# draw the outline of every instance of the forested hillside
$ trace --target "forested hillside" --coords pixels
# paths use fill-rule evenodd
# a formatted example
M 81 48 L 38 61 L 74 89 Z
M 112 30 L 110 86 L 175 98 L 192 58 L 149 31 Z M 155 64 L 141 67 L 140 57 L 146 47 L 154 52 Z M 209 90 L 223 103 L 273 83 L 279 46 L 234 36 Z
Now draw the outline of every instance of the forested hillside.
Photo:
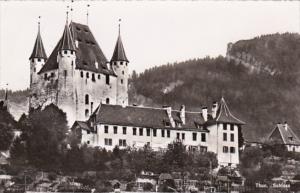
M 226 57 L 220 56 L 216 58 L 211 58 L 195 59 L 161 66 L 149 69 L 140 74 L 133 73 L 130 82 L 129 96 L 130 104 L 136 103 L 146 106 L 159 106 L 167 104 L 179 109 L 180 105 L 185 104 L 188 110 L 201 110 L 202 106 L 211 106 L 212 101 L 217 100 L 223 95 L 228 104 L 231 109 L 232 113 L 247 123 L 244 129 L 245 137 L 249 139 L 254 139 L 258 137 L 263 137 L 274 127 L 277 122 L 282 122 L 287 121 L 296 132 L 300 134 L 300 39 L 300 34 L 284 33 L 286 34 L 279 34 L 265 35 L 248 40 L 241 40 L 235 43 L 228 44 L 228 49 Z M 28 90 L 9 93 L 10 107 L 12 113 L 16 118 L 28 110 Z M 0 90 L 0 101 L 4 96 L 4 90 Z
M 206 105 L 211 106 L 212 101 L 219 100 L 222 95 L 224 96 L 231 109 L 232 113 L 247 123 L 244 128 L 245 138 L 252 139 L 265 136 L 274 127 L 277 122 L 282 122 L 287 121 L 298 134 L 300 133 L 300 107 L 300 80 L 298 75 L 300 68 L 300 39 L 298 34 L 275 34 L 258 37 L 251 40 L 244 40 L 231 45 L 231 50 L 226 54 L 233 56 L 240 55 L 238 60 L 227 57 L 196 59 L 178 63 L 166 65 L 149 69 L 139 75 L 133 74 L 130 87 L 130 102 L 139 104 L 144 103 L 148 105 L 171 105 L 178 109 L 181 104 L 186 104 L 188 110 L 200 110 L 202 106 Z M 266 70 L 261 69 L 270 69 L 270 71 Z M 249 65 L 241 65 L 246 63 Z

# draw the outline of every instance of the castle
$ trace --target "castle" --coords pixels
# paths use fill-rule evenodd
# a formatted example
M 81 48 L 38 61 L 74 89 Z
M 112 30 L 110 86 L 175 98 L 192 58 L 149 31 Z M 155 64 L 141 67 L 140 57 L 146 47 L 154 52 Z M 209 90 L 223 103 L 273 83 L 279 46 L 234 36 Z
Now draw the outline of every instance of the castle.
M 239 149 L 241 145 L 242 121 L 232 115 L 224 99 L 214 103 L 210 113 L 207 107 L 202 107 L 202 111 L 198 112 L 186 111 L 184 106 L 179 110 L 174 110 L 170 107 L 157 108 L 132 106 L 128 106 L 128 60 L 125 53 L 120 34 L 120 25 L 119 34 L 111 60 L 107 60 L 87 25 L 67 21 L 61 38 L 48 59 L 45 52 L 39 28 L 33 51 L 30 57 L 30 108 L 35 108 L 53 103 L 66 112 L 71 129 L 79 138 L 81 143 L 110 150 L 117 146 L 121 148 L 132 147 L 140 148 L 148 145 L 155 150 L 162 150 L 174 141 L 182 141 L 190 151 L 199 151 L 203 152 L 210 151 L 216 153 L 220 165 L 232 165 L 236 166 L 239 162 Z
M 95 109 L 98 104 L 103 103 L 109 104 L 128 105 L 128 66 L 129 62 L 126 56 L 122 42 L 120 32 L 120 24 L 119 27 L 119 34 L 111 60 L 108 61 L 90 30 L 89 26 L 73 22 L 67 20 L 64 29 L 62 36 L 48 58 L 46 54 L 40 32 L 40 24 L 39 24 L 37 36 L 32 53 L 30 57 L 30 86 L 29 107 L 32 108 L 42 107 L 52 103 L 56 105 L 64 111 L 67 115 L 68 121 L 70 126 L 75 120 L 86 120 Z

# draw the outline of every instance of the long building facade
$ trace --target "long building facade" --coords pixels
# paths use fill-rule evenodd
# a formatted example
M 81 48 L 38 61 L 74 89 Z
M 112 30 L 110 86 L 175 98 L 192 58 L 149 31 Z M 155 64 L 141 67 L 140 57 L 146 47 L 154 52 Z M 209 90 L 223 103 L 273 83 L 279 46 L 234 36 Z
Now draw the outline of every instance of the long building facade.
M 167 148 L 169 144 L 177 140 L 182 141 L 190 151 L 200 151 L 204 152 L 209 151 L 216 153 L 220 165 L 229 165 L 236 166 L 239 162 L 239 151 L 242 125 L 245 123 L 232 115 L 223 97 L 219 103 L 214 103 L 210 114 L 205 106 L 201 112 L 194 112 L 186 111 L 183 105 L 180 110 L 174 110 L 170 107 L 155 108 L 132 106 L 127 106 L 100 104 L 95 111 L 90 117 L 88 121 L 76 121 L 72 127 L 73 132 L 75 132 L 80 139 L 82 144 L 87 144 L 94 147 L 104 148 L 111 151 L 116 145 L 121 148 L 132 147 L 141 148 L 148 144 L 155 151 L 163 150 Z
M 30 89 L 29 104 L 30 108 L 42 107 L 52 103 L 56 105 L 64 111 L 67 115 L 69 125 L 72 125 L 75 120 L 86 120 L 100 103 L 124 105 L 128 105 L 128 60 L 125 53 L 119 30 L 119 34 L 111 60 L 108 61 L 90 30 L 89 26 L 73 22 L 67 21 L 62 35 L 48 59 L 45 51 L 40 32 L 40 25 L 39 27 L 37 37 L 30 59 Z

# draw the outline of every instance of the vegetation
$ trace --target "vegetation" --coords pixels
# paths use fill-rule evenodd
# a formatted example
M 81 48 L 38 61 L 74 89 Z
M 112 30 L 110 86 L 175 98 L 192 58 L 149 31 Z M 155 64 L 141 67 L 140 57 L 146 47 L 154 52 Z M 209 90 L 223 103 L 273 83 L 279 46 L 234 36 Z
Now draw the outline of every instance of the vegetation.
M 300 84 L 299 74 L 300 70 L 300 57 L 299 53 L 300 37 L 298 34 L 275 34 L 255 38 L 251 40 L 243 40 L 234 44 L 230 53 L 234 55 L 237 52 L 243 52 L 248 53 L 259 61 L 279 71 L 280 73 L 273 75 L 266 73 L 250 73 L 249 68 L 232 61 L 227 61 L 227 59 L 221 56 L 214 58 L 195 59 L 177 63 L 151 68 L 139 74 L 133 73 L 130 82 L 130 91 L 129 95 L 130 103 L 159 106 L 164 105 L 170 105 L 178 109 L 184 103 L 188 110 L 196 110 L 200 111 L 202 106 L 211 105 L 213 101 L 220 99 L 223 94 L 233 114 L 248 124 L 244 126 L 243 132 L 246 139 L 251 140 L 259 138 L 268 134 L 277 122 L 282 122 L 286 121 L 294 128 L 296 133 L 300 134 L 300 130 L 296 130 L 300 124 L 300 120 L 297 116 L 300 112 L 299 104 Z M 181 84 L 176 84 L 179 80 Z

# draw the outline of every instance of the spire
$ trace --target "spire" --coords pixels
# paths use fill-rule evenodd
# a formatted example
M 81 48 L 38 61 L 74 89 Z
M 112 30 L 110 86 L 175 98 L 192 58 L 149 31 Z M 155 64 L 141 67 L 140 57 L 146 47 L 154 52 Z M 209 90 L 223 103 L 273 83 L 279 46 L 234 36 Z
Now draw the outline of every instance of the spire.
M 40 20 L 41 16 L 39 16 L 38 27 L 38 32 L 36 40 L 34 46 L 32 53 L 29 59 L 37 58 L 46 59 L 47 59 L 47 57 L 43 44 L 42 39 L 40 33 Z
M 75 51 L 75 47 L 73 38 L 72 37 L 71 32 L 68 26 L 68 12 L 67 10 L 67 15 L 66 22 L 63 34 L 61 39 L 60 42 L 58 49 L 59 50 L 70 50 Z
M 120 25 L 121 19 L 119 19 L 119 26 L 118 24 L 119 30 L 118 38 L 117 40 L 111 61 L 124 61 L 129 62 L 126 56 L 125 52 L 121 38 L 120 31 Z

